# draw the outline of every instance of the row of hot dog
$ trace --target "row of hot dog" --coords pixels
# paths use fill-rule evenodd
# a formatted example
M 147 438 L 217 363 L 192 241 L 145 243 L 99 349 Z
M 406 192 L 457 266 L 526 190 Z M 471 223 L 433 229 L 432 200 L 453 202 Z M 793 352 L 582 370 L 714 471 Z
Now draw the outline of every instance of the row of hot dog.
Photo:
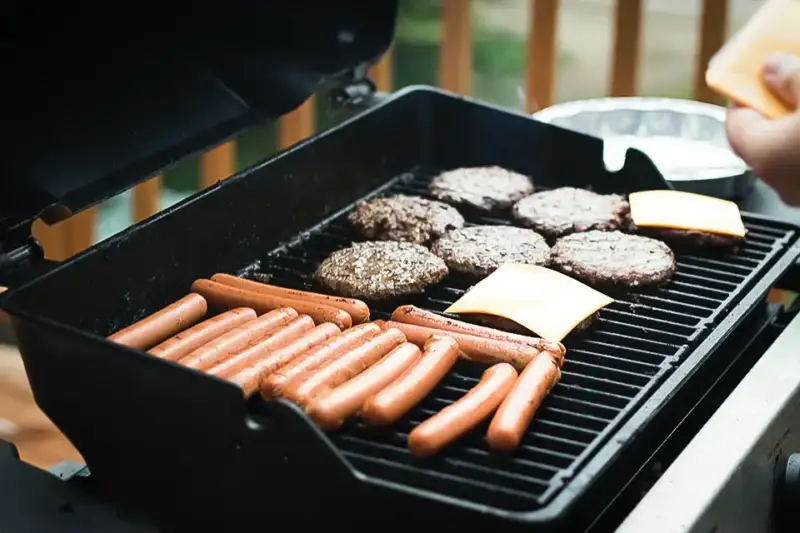
M 385 426 L 394 423 L 426 397 L 451 369 L 459 357 L 490 365 L 480 380 L 466 395 L 416 427 L 409 435 L 409 449 L 417 456 L 433 455 L 495 413 L 486 436 L 491 449 L 508 452 L 517 448 L 539 405 L 560 377 L 565 350 L 562 344 L 449 319 L 411 306 L 400 306 L 389 321 L 369 321 L 369 307 L 362 301 L 284 288 L 218 273 L 209 280 L 197 280 L 192 286 L 192 293 L 171 305 L 109 336 L 111 340 L 238 384 L 247 398 L 257 392 L 267 399 L 282 397 L 299 405 L 322 429 L 337 429 L 346 419 L 358 415 L 370 426 Z M 226 311 L 204 321 L 209 305 Z

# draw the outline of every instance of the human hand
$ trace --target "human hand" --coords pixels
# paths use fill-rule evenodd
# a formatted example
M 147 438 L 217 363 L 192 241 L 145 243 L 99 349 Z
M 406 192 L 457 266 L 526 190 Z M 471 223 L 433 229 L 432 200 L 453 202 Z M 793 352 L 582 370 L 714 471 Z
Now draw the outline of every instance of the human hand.
M 800 56 L 785 54 L 772 54 L 768 59 L 762 72 L 763 80 L 776 96 L 796 110 L 793 114 L 777 119 L 768 119 L 755 110 L 734 104 L 729 109 L 726 124 L 726 132 L 732 148 L 753 170 L 756 174 L 773 187 L 787 204 L 800 206 Z

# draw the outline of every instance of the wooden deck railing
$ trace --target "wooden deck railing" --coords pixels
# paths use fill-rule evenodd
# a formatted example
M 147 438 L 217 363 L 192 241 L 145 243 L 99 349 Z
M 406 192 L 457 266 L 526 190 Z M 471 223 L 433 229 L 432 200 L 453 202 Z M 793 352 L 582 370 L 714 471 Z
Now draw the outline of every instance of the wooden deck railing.
M 526 109 L 529 113 L 553 103 L 558 51 L 558 24 L 560 0 L 530 0 L 530 14 L 525 71 L 522 75 L 526 92 Z M 471 12 L 470 0 L 442 0 L 442 37 L 438 82 L 444 89 L 463 94 L 470 94 L 472 69 Z M 617 0 L 613 22 L 613 40 L 609 96 L 628 96 L 637 94 L 642 37 L 643 0 Z M 728 0 L 691 0 L 702 3 L 699 31 L 699 47 L 694 71 L 693 98 L 703 101 L 714 101 L 715 97 L 704 84 L 704 71 L 710 57 L 723 43 L 727 32 Z M 47 227 L 38 221 L 33 232 L 42 242 L 48 258 L 64 259 L 90 246 L 95 240 L 95 209 L 90 210 L 54 227 Z M 198 185 L 201 189 L 236 173 L 236 144 L 232 141 L 201 155 Z M 279 120 L 278 143 L 280 148 L 290 146 L 314 133 L 314 99 L 310 98 L 300 108 Z M 161 178 L 157 176 L 137 186 L 132 195 L 133 221 L 138 222 L 160 211 Z M 392 55 L 390 51 L 371 71 L 378 88 L 383 91 L 392 90 Z

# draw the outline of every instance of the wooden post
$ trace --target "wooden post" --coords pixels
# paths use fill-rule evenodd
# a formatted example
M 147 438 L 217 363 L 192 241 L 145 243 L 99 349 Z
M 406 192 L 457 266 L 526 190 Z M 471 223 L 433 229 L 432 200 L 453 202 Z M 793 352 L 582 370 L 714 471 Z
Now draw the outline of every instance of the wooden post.
M 699 48 L 696 58 L 693 88 L 693 96 L 695 100 L 712 103 L 722 103 L 722 98 L 708 88 L 705 82 L 705 72 L 711 58 L 721 47 L 726 39 L 728 22 L 728 0 L 703 0 L 700 22 L 700 29 Z
M 636 95 L 638 91 L 639 62 L 641 50 L 642 32 L 642 0 L 617 0 L 615 11 L 613 31 L 613 45 L 610 87 L 610 95 L 615 97 Z
M 70 257 L 90 247 L 95 243 L 96 235 L 96 208 L 93 207 L 75 215 L 60 224 L 65 226 L 66 242 L 66 257 Z
M 439 75 L 439 85 L 444 89 L 461 94 L 468 95 L 471 89 L 472 61 L 471 6 L 470 0 L 442 0 L 442 28 L 443 36 L 440 52 Z
M 389 49 L 379 61 L 370 68 L 369 75 L 375 84 L 378 91 L 385 92 L 389 92 L 392 90 L 393 82 L 393 50 Z
M 526 112 L 531 113 L 552 104 L 554 99 L 555 81 L 558 53 L 557 29 L 560 0 L 530 0 L 529 14 L 530 18 L 525 73 L 526 101 Z
M 208 151 L 200 156 L 199 175 L 199 188 L 203 189 L 208 187 L 223 179 L 230 177 L 236 170 L 236 146 L 235 141 L 230 141 Z
M 133 222 L 137 223 L 159 212 L 160 210 L 161 190 L 162 180 L 161 176 L 155 176 L 135 187 L 133 191 L 132 204 Z
M 315 109 L 313 95 L 298 108 L 281 118 L 278 125 L 278 143 L 279 149 L 283 149 L 293 145 L 309 137 L 314 133 L 315 127 Z

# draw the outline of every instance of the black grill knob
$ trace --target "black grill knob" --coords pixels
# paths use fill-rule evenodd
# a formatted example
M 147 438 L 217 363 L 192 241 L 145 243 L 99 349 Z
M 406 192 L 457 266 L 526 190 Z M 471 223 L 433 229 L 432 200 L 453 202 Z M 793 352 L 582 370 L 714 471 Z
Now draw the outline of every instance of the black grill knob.
M 791 453 L 785 461 L 783 468 L 779 469 L 774 501 L 775 507 L 776 529 L 780 532 L 790 532 L 795 533 L 800 530 L 800 453 Z

